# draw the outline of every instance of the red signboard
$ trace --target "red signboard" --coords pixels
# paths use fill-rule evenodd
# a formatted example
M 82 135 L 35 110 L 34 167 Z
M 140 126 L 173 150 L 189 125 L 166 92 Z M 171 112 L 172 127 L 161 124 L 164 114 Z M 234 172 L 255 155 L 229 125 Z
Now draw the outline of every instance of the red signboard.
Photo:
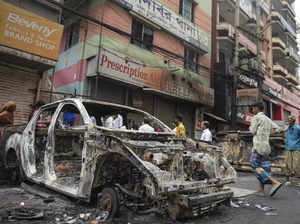
M 170 95 L 184 99 L 212 106 L 214 105 L 214 90 L 204 86 L 198 82 L 191 80 L 179 75 L 172 74 L 168 71 L 162 68 L 147 66 L 142 63 L 142 62 L 123 54 L 119 52 L 116 52 L 110 49 L 102 49 L 99 61 L 100 59 L 99 73 L 103 76 L 121 81 L 142 87 L 151 88 Z

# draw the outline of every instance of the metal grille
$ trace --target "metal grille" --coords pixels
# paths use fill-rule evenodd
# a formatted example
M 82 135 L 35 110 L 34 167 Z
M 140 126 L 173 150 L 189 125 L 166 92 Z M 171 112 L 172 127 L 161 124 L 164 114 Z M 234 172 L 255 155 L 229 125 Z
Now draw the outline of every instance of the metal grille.
M 15 113 L 14 124 L 19 124 L 26 123 L 30 114 L 32 110 L 31 106 L 34 102 L 35 92 L 31 89 L 37 89 L 39 79 L 39 75 L 35 73 L 31 73 L 23 71 L 0 65 L 0 106 L 2 106 L 5 102 L 10 101 L 15 101 L 17 105 L 17 108 Z

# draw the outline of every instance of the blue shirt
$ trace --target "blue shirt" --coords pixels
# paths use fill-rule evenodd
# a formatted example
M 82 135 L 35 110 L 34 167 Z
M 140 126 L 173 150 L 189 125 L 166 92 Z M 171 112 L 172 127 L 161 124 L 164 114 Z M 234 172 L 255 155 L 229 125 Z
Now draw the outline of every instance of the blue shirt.
M 286 150 L 289 150 L 300 151 L 300 127 L 297 125 L 295 125 L 291 127 L 288 127 L 287 131 L 286 144 Z

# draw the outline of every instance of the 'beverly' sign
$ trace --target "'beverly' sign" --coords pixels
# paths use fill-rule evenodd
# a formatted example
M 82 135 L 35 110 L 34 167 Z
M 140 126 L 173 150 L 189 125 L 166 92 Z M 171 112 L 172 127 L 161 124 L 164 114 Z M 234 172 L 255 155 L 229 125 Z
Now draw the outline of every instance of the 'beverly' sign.
M 62 25 L 55 23 L 37 15 L 24 10 L 7 3 L 0 1 L 0 44 L 6 46 L 37 55 L 55 60 L 58 60 L 60 43 L 62 35 L 63 27 Z

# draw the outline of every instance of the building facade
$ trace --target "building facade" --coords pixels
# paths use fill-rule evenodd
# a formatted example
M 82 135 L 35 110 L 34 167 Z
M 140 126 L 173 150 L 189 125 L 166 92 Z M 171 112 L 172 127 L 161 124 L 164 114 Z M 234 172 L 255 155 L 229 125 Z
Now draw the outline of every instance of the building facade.
M 293 1 L 267 0 L 261 0 L 257 1 L 249 0 L 240 0 L 240 5 L 239 22 L 237 23 L 235 19 L 235 8 L 236 2 L 232 0 L 218 1 L 217 41 L 218 39 L 218 63 L 214 65 L 215 77 L 215 90 L 220 89 L 220 92 L 215 91 L 215 102 L 216 100 L 215 111 L 228 120 L 232 119 L 232 114 L 233 90 L 233 76 L 235 71 L 237 71 L 237 79 L 236 100 L 238 128 L 243 129 L 248 129 L 250 119 L 253 115 L 250 110 L 250 106 L 254 101 L 263 100 L 265 104 L 265 111 L 268 116 L 282 124 L 290 113 L 298 117 L 298 111 L 300 108 L 300 100 L 297 88 L 298 80 L 296 73 L 299 61 L 299 57 L 297 53 L 295 15 L 293 9 Z M 238 50 L 238 66 L 234 67 L 234 56 Z M 238 48 L 235 52 L 235 44 L 236 32 L 238 32 Z
M 299 80 L 297 76 L 297 71 L 300 60 L 298 53 L 296 26 L 296 16 L 294 8 L 295 0 L 272 0 L 272 10 L 271 14 L 272 28 L 272 41 L 273 63 L 273 75 L 270 77 L 280 85 L 275 88 L 275 84 L 272 89 L 276 89 L 280 94 L 280 102 L 271 103 L 270 112 L 271 117 L 276 120 L 287 120 L 288 115 L 292 114 L 296 116 L 299 122 L 300 97 L 300 93 L 297 87 L 299 84 Z
M 148 0 L 100 1 L 96 0 L 86 1 L 68 1 L 64 2 L 64 24 L 65 28 L 62 41 L 60 57 L 55 70 L 54 79 L 54 95 L 59 97 L 63 93 L 75 93 L 81 96 L 140 108 L 156 116 L 170 126 L 176 115 L 182 114 L 187 131 L 189 137 L 198 137 L 197 121 L 205 109 L 214 107 L 214 91 L 211 87 L 212 23 L 212 0 L 203 1 L 197 0 L 176 0 L 168 1 Z M 80 15 L 75 16 L 70 9 L 77 10 Z
M 43 72 L 55 67 L 58 58 L 63 26 L 59 24 L 61 10 L 53 5 L 41 0 L 30 0 L 20 1 L 16 0 L 12 1 L 0 1 L 0 56 L 1 60 L 0 65 L 0 106 L 8 101 L 15 101 L 17 105 L 14 124 L 26 123 L 32 110 L 32 105 L 42 96 L 40 92 L 43 76 Z

